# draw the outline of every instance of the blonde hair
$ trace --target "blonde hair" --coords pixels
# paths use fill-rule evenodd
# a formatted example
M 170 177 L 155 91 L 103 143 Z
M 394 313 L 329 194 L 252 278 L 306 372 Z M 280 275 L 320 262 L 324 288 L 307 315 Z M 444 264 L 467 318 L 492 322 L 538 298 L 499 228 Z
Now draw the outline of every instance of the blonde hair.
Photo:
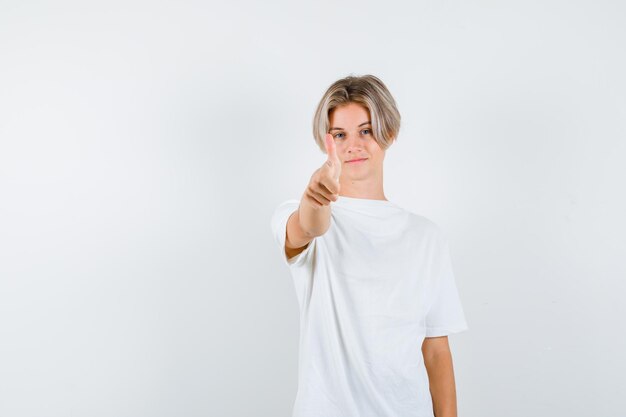
M 372 127 L 374 138 L 381 148 L 385 151 L 397 138 L 400 127 L 401 117 L 394 99 L 382 81 L 375 76 L 367 74 L 362 76 L 350 75 L 334 82 L 327 90 L 318 104 L 313 120 L 313 135 L 316 142 L 322 151 L 326 154 L 325 141 L 325 136 L 329 131 L 329 114 L 335 108 L 352 102 L 361 105 L 370 112 Z

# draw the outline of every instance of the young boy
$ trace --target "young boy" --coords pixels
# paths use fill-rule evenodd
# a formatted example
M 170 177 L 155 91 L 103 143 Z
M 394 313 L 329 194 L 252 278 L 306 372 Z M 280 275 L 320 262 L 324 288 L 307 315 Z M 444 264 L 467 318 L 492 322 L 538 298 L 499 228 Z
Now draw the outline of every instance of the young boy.
M 369 74 L 361 77 L 349 76 L 332 83 L 320 102 L 314 118 L 313 131 L 317 144 L 329 156 L 324 164 L 314 172 L 300 200 L 287 200 L 276 208 L 271 220 L 273 234 L 293 278 L 300 309 L 299 372 L 298 390 L 293 409 L 293 417 L 457 417 L 454 373 L 447 335 L 468 329 L 455 283 L 447 239 L 436 224 L 387 200 L 383 188 L 383 162 L 386 150 L 398 136 L 400 116 L 393 98 L 381 80 Z

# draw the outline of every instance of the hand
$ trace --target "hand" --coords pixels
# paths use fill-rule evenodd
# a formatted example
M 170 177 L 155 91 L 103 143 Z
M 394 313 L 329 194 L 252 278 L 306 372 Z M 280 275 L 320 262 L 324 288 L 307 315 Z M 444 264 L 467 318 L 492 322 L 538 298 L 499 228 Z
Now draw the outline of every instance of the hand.
M 334 140 L 331 134 L 327 133 L 325 137 L 325 146 L 328 157 L 324 164 L 318 169 L 313 174 L 305 192 L 306 200 L 318 207 L 329 206 L 331 201 L 335 201 L 338 199 L 340 188 L 341 161 L 338 157 Z

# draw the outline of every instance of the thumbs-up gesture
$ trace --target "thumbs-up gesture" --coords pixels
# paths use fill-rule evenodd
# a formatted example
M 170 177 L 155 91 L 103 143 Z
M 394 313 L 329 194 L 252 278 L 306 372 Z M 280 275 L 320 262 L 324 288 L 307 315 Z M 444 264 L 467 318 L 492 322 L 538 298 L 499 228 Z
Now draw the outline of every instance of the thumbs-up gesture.
M 336 201 L 338 197 L 340 189 L 341 161 L 337 155 L 336 147 L 332 135 L 328 132 L 325 137 L 325 146 L 327 155 L 327 159 L 321 167 L 314 172 L 305 192 L 308 201 L 319 207 L 324 206 L 329 206 L 331 201 Z

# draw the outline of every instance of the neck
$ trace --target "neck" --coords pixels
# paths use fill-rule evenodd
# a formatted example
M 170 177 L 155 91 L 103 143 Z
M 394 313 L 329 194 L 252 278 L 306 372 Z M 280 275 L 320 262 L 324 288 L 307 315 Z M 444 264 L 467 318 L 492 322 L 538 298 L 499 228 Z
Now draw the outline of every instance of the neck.
M 339 195 L 341 196 L 379 200 L 387 200 L 383 188 L 382 178 L 378 181 L 361 181 L 349 179 L 344 179 L 340 178 L 340 190 Z

